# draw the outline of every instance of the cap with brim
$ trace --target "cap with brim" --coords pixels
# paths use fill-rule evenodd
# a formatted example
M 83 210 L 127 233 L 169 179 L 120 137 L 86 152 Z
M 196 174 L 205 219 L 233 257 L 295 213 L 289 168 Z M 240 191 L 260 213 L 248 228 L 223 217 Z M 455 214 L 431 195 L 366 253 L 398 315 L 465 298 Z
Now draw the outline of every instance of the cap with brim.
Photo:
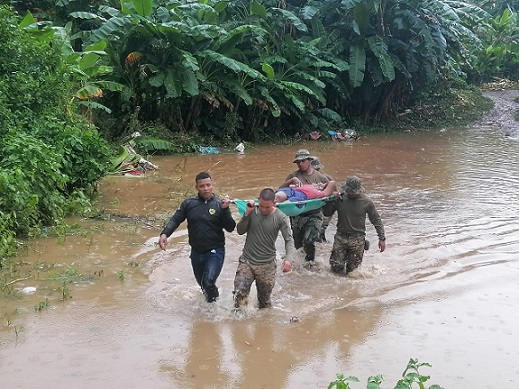
M 355 176 L 350 176 L 352 177 L 348 177 L 343 185 L 342 189 L 346 194 L 355 195 L 364 193 L 364 188 L 363 188 L 361 179 Z
M 293 162 L 295 163 L 299 161 L 308 160 L 314 160 L 315 158 L 315 157 L 311 155 L 309 151 L 305 149 L 299 149 L 296 154 Z
M 324 167 L 321 163 L 319 158 L 317 157 L 316 157 L 312 160 L 311 164 L 313 168 L 319 170 L 323 168 Z

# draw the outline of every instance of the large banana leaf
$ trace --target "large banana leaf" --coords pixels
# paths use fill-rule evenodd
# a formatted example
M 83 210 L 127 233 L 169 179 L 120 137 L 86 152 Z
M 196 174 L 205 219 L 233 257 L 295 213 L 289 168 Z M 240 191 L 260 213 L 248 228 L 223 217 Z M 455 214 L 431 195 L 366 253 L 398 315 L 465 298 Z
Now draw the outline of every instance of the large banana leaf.
M 366 54 L 363 47 L 355 45 L 350 47 L 349 66 L 349 74 L 350 82 L 354 87 L 358 87 L 361 85 L 364 78 L 364 74 L 366 62 Z
M 215 51 L 209 50 L 204 50 L 199 54 L 203 57 L 208 57 L 224 66 L 233 71 L 237 73 L 242 72 L 246 74 L 252 78 L 257 80 L 266 81 L 266 77 L 259 72 L 247 65 L 241 62 L 229 57 Z
M 268 103 L 270 103 L 269 107 L 270 111 L 271 112 L 273 117 L 279 117 L 281 114 L 281 110 L 278 104 L 272 96 L 267 88 L 263 86 L 260 86 L 259 89 L 262 96 L 266 99 Z
M 89 84 L 79 89 L 76 93 L 76 95 L 79 99 L 84 100 L 94 97 L 99 97 L 103 95 L 103 91 L 97 85 L 93 84 Z
M 231 79 L 226 79 L 225 82 L 228 87 L 229 87 L 231 92 L 235 94 L 241 99 L 245 102 L 246 105 L 250 105 L 253 103 L 253 99 L 249 92 L 238 82 L 237 82 L 235 78 Z
M 249 8 L 251 16 L 252 15 L 258 16 L 264 19 L 268 18 L 267 17 L 267 13 L 266 9 L 263 5 L 258 2 L 254 0 L 250 1 L 250 3 Z
M 284 20 L 285 20 L 289 22 L 296 28 L 301 32 L 306 32 L 308 31 L 307 27 L 296 15 L 291 12 L 284 9 L 278 8 L 271 8 L 270 10 L 273 14 L 280 13 Z
M 70 13 L 70 17 L 88 20 L 93 20 L 91 19 L 102 21 L 106 21 L 106 19 L 99 15 L 93 13 L 87 12 L 74 12 Z
M 377 58 L 379 63 L 380 68 L 383 74 L 387 81 L 392 82 L 395 78 L 395 72 L 393 63 L 391 58 L 388 53 L 388 47 L 387 45 L 380 36 L 368 37 L 367 41 L 370 48 Z
M 106 112 L 110 114 L 113 111 L 104 105 L 93 101 L 88 100 L 84 100 L 77 103 L 78 106 L 84 106 L 93 109 L 98 109 Z
M 139 147 L 139 150 L 146 149 L 147 152 L 152 151 L 166 150 L 166 151 L 174 149 L 174 145 L 172 142 L 168 141 L 158 138 L 146 136 L 140 136 L 133 139 L 134 144 Z
M 98 29 L 94 31 L 90 38 L 88 40 L 88 44 L 94 43 L 107 38 L 111 35 L 122 31 L 129 30 L 133 25 L 130 19 L 126 17 L 114 17 L 109 20 L 105 23 Z
M 152 10 L 153 0 L 133 0 L 133 5 L 138 15 L 145 17 L 149 16 L 151 14 Z
M 304 85 L 300 83 L 288 81 L 281 81 L 281 84 L 293 90 L 295 90 L 306 93 L 308 96 L 313 97 L 323 104 L 327 103 L 326 102 L 324 96 L 316 93 L 311 89 L 305 85 Z

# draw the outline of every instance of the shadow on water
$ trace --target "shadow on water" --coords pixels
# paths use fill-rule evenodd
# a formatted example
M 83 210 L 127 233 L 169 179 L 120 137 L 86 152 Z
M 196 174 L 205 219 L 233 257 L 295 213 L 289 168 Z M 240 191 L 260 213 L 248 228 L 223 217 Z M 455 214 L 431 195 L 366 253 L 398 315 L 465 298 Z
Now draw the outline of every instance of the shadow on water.
M 16 288 L 36 287 L 36 293 L 2 300 L 0 310 L 5 320 L 0 329 L 0 376 L 8 388 L 70 387 L 87 388 L 97 384 L 108 388 L 148 387 L 163 388 L 298 388 L 302 386 L 325 388 L 338 371 L 364 378 L 382 372 L 388 387 L 396 382 L 411 356 L 432 364 L 432 382 L 447 387 L 505 388 L 518 386 L 518 351 L 509 348 L 519 340 L 512 328 L 519 318 L 514 307 L 519 303 L 517 278 L 519 245 L 519 167 L 516 162 L 519 142 L 484 127 L 368 137 L 353 143 L 314 142 L 286 147 L 257 147 L 240 156 L 230 154 L 153 158 L 161 168 L 143 178 L 106 177 L 101 184 L 101 206 L 113 214 L 133 216 L 133 221 L 79 221 L 84 234 L 60 240 L 53 238 L 35 240 L 22 259 L 33 267 L 32 278 L 17 283 Z M 255 198 L 262 187 L 278 187 L 295 167 L 291 162 L 296 149 L 306 146 L 325 164 L 324 171 L 340 182 L 353 173 L 363 178 L 368 194 L 375 200 L 386 227 L 388 249 L 383 253 L 376 252 L 376 231 L 368 225 L 368 239 L 373 242 L 360 270 L 347 279 L 330 273 L 327 261 L 332 243 L 318 244 L 316 269 L 306 270 L 298 258 L 292 272 L 279 275 L 273 294 L 273 309 L 258 311 L 252 303 L 241 317 L 232 313 L 233 277 L 245 237 L 227 233 L 226 262 L 219 283 L 222 298 L 214 305 L 206 304 L 191 272 L 185 224 L 171 236 L 166 253 L 155 246 L 162 225 L 183 198 L 193 192 L 192 180 L 199 171 L 211 170 L 218 193 L 241 199 Z M 60 277 L 67 268 L 85 276 L 69 284 L 71 298 L 63 300 Z M 487 368 L 489 359 L 509 374 L 491 378 Z M 33 307 L 47 297 L 50 306 L 38 312 Z M 328 242 L 333 241 L 334 221 L 327 232 Z M 279 255 L 283 250 L 282 241 L 277 241 Z

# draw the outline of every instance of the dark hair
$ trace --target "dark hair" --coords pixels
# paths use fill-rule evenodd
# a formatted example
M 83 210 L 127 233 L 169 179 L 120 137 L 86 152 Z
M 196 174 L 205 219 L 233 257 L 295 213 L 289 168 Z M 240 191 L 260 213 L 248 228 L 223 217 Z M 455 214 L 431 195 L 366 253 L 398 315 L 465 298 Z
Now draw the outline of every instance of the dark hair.
M 201 172 L 197 174 L 195 178 L 195 182 L 198 182 L 198 180 L 207 179 L 207 178 L 211 179 L 211 176 L 206 172 Z
M 259 197 L 261 199 L 267 201 L 274 201 L 275 199 L 275 192 L 270 188 L 265 188 L 260 192 Z

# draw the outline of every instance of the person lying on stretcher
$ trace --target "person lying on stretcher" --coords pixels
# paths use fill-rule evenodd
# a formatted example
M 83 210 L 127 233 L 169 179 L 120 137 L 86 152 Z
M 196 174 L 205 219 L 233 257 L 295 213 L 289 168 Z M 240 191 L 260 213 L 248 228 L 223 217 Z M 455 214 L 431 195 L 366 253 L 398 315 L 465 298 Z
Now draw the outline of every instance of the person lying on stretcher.
M 289 183 L 289 187 L 280 187 L 275 193 L 275 202 L 278 203 L 289 201 L 290 202 L 296 202 L 328 197 L 333 194 L 337 195 L 338 193 L 336 187 L 335 181 L 331 181 L 326 184 L 319 184 L 315 185 L 309 184 L 304 184 L 298 187 L 294 182 L 298 179 L 293 177 L 294 183 Z

